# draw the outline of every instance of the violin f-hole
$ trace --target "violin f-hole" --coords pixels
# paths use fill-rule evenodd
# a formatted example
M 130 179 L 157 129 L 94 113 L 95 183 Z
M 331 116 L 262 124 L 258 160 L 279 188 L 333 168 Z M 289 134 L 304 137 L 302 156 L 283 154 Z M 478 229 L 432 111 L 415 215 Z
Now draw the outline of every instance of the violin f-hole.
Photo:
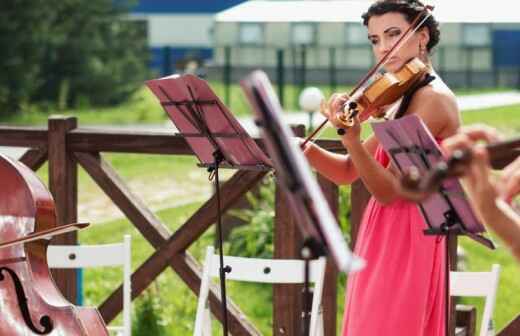
M 12 278 L 16 293 L 21 313 L 26 324 L 29 329 L 35 333 L 39 335 L 45 335 L 50 333 L 53 329 L 53 323 L 51 319 L 48 315 L 43 315 L 40 319 L 39 323 L 44 329 L 39 331 L 32 321 L 27 303 L 27 298 L 23 287 L 20 280 L 15 272 L 11 269 L 7 267 L 0 267 L 0 281 L 4 281 L 5 277 L 3 273 L 4 271 L 8 273 Z

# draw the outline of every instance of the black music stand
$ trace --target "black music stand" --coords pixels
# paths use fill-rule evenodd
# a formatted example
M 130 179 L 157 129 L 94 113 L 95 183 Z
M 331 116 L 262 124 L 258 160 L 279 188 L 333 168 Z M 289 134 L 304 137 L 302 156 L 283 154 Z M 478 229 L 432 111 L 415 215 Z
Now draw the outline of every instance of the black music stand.
M 223 263 L 223 241 L 222 232 L 219 175 L 219 167 L 240 169 L 263 170 L 271 170 L 271 164 L 269 159 L 242 127 L 226 107 L 212 91 L 207 82 L 193 75 L 175 75 L 148 81 L 145 83 L 157 97 L 166 112 L 199 160 L 201 166 L 207 167 L 211 178 L 214 182 L 217 204 L 217 231 L 220 254 L 220 280 L 222 296 L 223 329 L 224 335 L 228 335 L 228 325 L 225 278 L 226 270 Z
M 343 236 L 335 217 L 332 213 L 314 176 L 302 152 L 293 140 L 294 136 L 289 127 L 282 122 L 281 114 L 282 109 L 266 74 L 261 71 L 255 71 L 240 82 L 257 118 L 257 123 L 261 128 L 266 147 L 275 168 L 278 182 L 287 192 L 289 203 L 293 212 L 298 219 L 297 223 L 304 239 L 301 255 L 305 261 L 305 300 L 303 316 L 303 331 L 305 336 L 309 335 L 309 306 L 308 264 L 309 260 L 330 253 L 339 270 L 346 273 L 360 270 L 365 262 L 352 254 Z
M 493 242 L 482 235 L 486 230 L 477 218 L 466 198 L 464 191 L 457 178 L 448 178 L 442 182 L 440 190 L 417 204 L 428 228 L 423 231 L 427 235 L 435 235 L 446 236 L 446 335 L 449 335 L 449 241 L 452 236 L 464 235 L 491 249 L 495 248 Z M 403 173 L 414 167 L 422 174 L 444 160 L 440 148 L 434 138 L 420 118 L 415 115 L 408 115 L 399 119 L 371 124 L 376 136 L 385 150 L 389 155 L 393 164 Z

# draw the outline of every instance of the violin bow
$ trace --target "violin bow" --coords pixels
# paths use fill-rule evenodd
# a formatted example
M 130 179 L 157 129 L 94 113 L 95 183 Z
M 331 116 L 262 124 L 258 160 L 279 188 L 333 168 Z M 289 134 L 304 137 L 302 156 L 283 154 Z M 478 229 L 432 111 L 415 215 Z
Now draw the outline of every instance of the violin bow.
M 416 16 L 408 28 L 395 43 L 387 54 L 383 56 L 379 62 L 370 69 L 367 73 L 356 85 L 349 94 L 349 100 L 355 100 L 360 94 L 361 88 L 363 88 L 371 77 L 383 67 L 387 62 L 411 37 L 431 15 L 431 11 L 435 8 L 427 5 L 421 13 Z M 325 119 L 304 141 L 300 146 L 301 149 L 305 148 L 306 144 L 313 139 L 318 132 L 328 123 L 328 119 Z M 344 105 L 345 106 L 349 104 L 348 100 Z
M 37 232 L 32 233 L 22 237 L 9 241 L 0 243 L 0 249 L 32 241 L 43 239 L 49 239 L 54 236 L 63 234 L 83 229 L 89 226 L 89 223 L 73 223 L 71 224 L 63 225 L 49 229 L 44 230 Z

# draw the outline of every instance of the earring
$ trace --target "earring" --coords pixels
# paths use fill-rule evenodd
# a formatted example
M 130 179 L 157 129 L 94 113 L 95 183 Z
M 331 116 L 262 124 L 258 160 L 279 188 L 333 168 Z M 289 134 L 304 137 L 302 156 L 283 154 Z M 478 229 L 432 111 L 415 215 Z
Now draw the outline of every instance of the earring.
M 421 57 L 424 57 L 426 53 L 426 48 L 421 44 L 419 44 L 419 52 Z

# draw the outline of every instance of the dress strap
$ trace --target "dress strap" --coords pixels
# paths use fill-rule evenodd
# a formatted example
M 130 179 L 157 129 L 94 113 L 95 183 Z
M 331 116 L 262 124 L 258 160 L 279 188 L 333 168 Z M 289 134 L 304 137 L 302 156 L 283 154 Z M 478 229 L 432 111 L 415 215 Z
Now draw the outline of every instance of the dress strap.
M 407 90 L 407 91 L 403 96 L 401 103 L 397 112 L 395 116 L 395 119 L 401 118 L 406 112 L 416 91 L 432 82 L 436 77 L 430 74 L 426 74 L 426 76 L 420 81 Z

